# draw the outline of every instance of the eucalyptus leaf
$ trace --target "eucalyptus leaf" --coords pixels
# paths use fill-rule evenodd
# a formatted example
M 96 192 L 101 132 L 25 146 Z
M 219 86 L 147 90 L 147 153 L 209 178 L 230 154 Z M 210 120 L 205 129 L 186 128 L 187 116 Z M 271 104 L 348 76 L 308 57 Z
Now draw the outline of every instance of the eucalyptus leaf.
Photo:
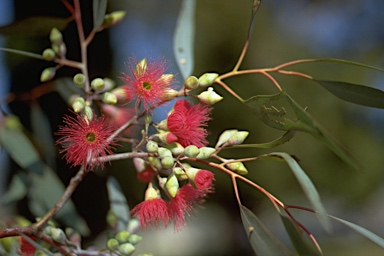
M 79 96 L 83 94 L 83 91 L 79 88 L 75 86 L 72 79 L 68 77 L 63 77 L 65 78 L 59 78 L 49 82 L 53 84 L 53 86 L 62 98 L 63 100 L 69 104 L 70 100 L 73 96 L 74 95 L 79 95 Z
M 324 88 L 339 98 L 345 101 L 365 106 L 377 108 L 384 108 L 384 91 L 374 88 L 361 85 L 344 82 L 319 80 L 314 79 L 313 81 L 317 82 L 319 84 Z
M 26 196 L 28 189 L 27 190 L 27 185 L 20 175 L 19 174 L 15 174 L 12 178 L 10 182 L 9 186 L 6 192 L 2 197 L 2 200 L 1 200 L 3 204 L 7 204 L 15 202 L 21 199 Z
M 321 201 L 319 194 L 316 189 L 314 185 L 310 179 L 302 169 L 295 159 L 286 153 L 278 152 L 274 152 L 263 156 L 268 157 L 275 157 L 284 159 L 288 165 L 298 181 L 305 195 L 316 212 L 318 218 L 320 222 L 325 229 L 330 232 L 332 228 L 330 221 L 328 217 L 325 209 Z
M 5 26 L 0 27 L 0 34 L 8 36 L 45 36 L 50 34 L 52 28 L 56 28 L 59 30 L 63 30 L 67 25 L 70 19 L 62 18 L 41 16 L 32 17 L 21 20 Z
M 191 75 L 194 67 L 194 61 L 193 57 L 194 49 L 195 22 L 195 14 L 196 0 L 183 0 L 177 22 L 174 34 L 174 53 L 176 61 L 181 73 L 184 80 Z
M 104 20 L 105 15 L 107 6 L 107 0 L 93 0 L 93 30 L 96 31 L 99 29 L 102 24 Z
M 129 220 L 129 208 L 127 204 L 126 199 L 117 181 L 114 177 L 109 177 L 108 179 L 107 186 L 110 204 L 110 208 L 117 218 L 118 219 L 117 228 L 118 231 L 126 230 Z
M 255 20 L 256 14 L 260 6 L 261 2 L 261 0 L 253 0 L 252 11 L 251 21 L 248 32 L 248 40 L 249 40 L 252 34 L 255 22 Z
M 267 255 L 265 256 L 272 255 L 296 255 L 292 252 L 277 239 L 249 209 L 242 205 L 240 205 L 240 210 L 242 222 L 245 229 L 250 243 L 254 251 L 258 255 Z

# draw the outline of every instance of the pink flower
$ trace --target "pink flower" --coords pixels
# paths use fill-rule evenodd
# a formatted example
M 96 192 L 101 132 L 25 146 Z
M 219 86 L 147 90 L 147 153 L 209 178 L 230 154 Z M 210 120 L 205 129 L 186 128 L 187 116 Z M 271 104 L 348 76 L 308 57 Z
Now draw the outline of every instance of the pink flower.
M 206 139 L 207 131 L 201 126 L 207 126 L 206 122 L 211 119 L 207 116 L 211 113 L 211 108 L 204 104 L 200 103 L 196 105 L 192 106 L 190 102 L 186 100 L 180 100 L 175 103 L 173 111 L 168 117 L 167 124 L 169 131 L 173 133 L 177 137 L 180 144 L 185 147 L 190 145 L 194 145 L 198 147 L 202 147 L 208 143 Z
M 18 255 L 26 256 L 30 256 L 35 254 L 36 250 L 36 248 L 25 239 L 26 238 L 21 237 L 20 250 L 20 254 Z M 34 240 L 36 239 L 32 238 L 30 239 Z
M 149 227 L 151 228 L 155 226 L 159 227 L 162 222 L 165 228 L 169 220 L 168 210 L 167 207 L 167 203 L 163 199 L 159 198 L 155 198 L 153 199 L 145 200 L 134 207 L 131 211 L 134 217 L 138 217 L 140 220 L 140 224 L 141 228 L 146 229 Z
M 93 120 L 89 120 L 77 114 L 76 118 L 66 115 L 62 121 L 67 125 L 63 126 L 59 126 L 59 130 L 55 134 L 62 137 L 57 140 L 56 144 L 60 144 L 63 148 L 59 153 L 65 153 L 65 157 L 68 163 L 72 164 L 72 166 L 77 166 L 82 165 L 86 166 L 87 170 L 91 171 L 94 167 L 99 166 L 104 167 L 104 162 L 99 160 L 99 157 L 105 156 L 112 153 L 111 149 L 115 144 L 114 140 L 112 141 L 106 140 L 112 133 L 112 128 L 107 125 L 109 120 L 104 117 L 97 118 L 96 115 Z
M 109 122 L 108 122 L 110 126 L 112 126 L 116 129 L 120 128 L 123 125 L 134 117 L 135 113 L 135 112 L 132 108 L 122 107 L 117 107 L 109 105 L 103 104 L 101 108 L 104 114 L 106 114 L 109 118 L 108 117 Z M 135 134 L 136 130 L 134 126 L 130 126 L 130 127 L 126 129 L 121 133 L 129 137 L 133 137 Z
M 147 111 L 151 107 L 161 102 L 170 85 L 173 81 L 173 74 L 165 74 L 167 63 L 163 58 L 159 58 L 156 60 L 151 60 L 148 64 L 146 59 L 139 61 L 133 57 L 128 65 L 132 75 L 130 75 L 123 73 L 122 81 L 126 84 L 122 88 L 124 89 L 127 96 L 127 100 L 131 101 L 135 100 L 137 106 L 141 101 Z
M 196 174 L 194 178 L 194 183 L 197 189 L 208 193 L 213 191 L 213 183 L 211 183 L 215 180 L 214 175 L 213 173 L 207 170 L 199 170 Z

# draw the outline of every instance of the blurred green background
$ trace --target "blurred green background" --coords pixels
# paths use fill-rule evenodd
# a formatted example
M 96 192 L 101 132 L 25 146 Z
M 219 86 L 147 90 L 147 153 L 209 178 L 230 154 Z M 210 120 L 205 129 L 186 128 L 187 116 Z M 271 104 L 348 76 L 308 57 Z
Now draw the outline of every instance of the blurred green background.
M 233 158 L 254 156 L 277 151 L 286 152 L 300 158 L 300 164 L 315 184 L 329 213 L 362 226 L 380 235 L 384 235 L 384 209 L 382 205 L 383 187 L 383 132 L 381 128 L 384 121 L 384 112 L 343 102 L 312 82 L 300 78 L 278 75 L 274 76 L 291 96 L 302 106 L 354 156 L 360 161 L 365 169 L 358 171 L 352 170 L 324 145 L 307 134 L 299 133 L 290 142 L 275 149 L 256 149 L 226 150 L 222 156 Z M 383 19 L 384 2 L 380 0 L 354 1 L 264 0 L 258 13 L 249 49 L 241 69 L 272 67 L 292 60 L 311 58 L 338 58 L 383 67 L 384 40 Z M 103 76 L 114 77 L 119 85 L 121 72 L 127 72 L 125 61 L 134 54 L 138 59 L 148 56 L 162 55 L 171 62 L 171 71 L 177 74 L 179 86 L 183 83 L 173 56 L 173 33 L 181 1 L 127 1 L 109 0 L 108 11 L 127 10 L 126 20 L 114 27 L 97 35 L 90 47 L 90 77 Z M 229 177 L 214 170 L 216 178 L 215 191 L 188 221 L 188 227 L 175 234 L 173 229 L 143 232 L 144 239 L 137 247 L 138 252 L 153 252 L 158 255 L 253 255 L 241 223 L 239 211 Z M 198 76 L 206 72 L 226 73 L 233 68 L 240 54 L 246 38 L 251 15 L 252 1 L 211 0 L 207 1 L 197 1 L 194 75 Z M 100 240 L 93 240 L 105 227 L 104 217 L 106 212 L 105 177 L 110 174 L 118 177 L 131 207 L 143 200 L 145 185 L 138 182 L 131 161 L 119 161 L 102 171 L 89 175 L 74 197 L 80 213 L 93 228 L 93 235 L 87 240 L 93 244 Z M 221 132 L 231 128 L 251 131 L 246 143 L 264 143 L 281 136 L 282 132 L 268 127 L 220 87 L 214 89 L 226 99 L 215 106 L 208 130 L 210 145 L 214 145 Z M 336 223 L 332 234 L 325 233 L 313 215 L 297 212 L 298 218 L 319 240 L 326 255 L 382 255 L 382 250 L 347 228 Z M 286 203 L 304 206 L 309 206 L 287 164 L 261 161 L 246 164 L 249 171 L 248 177 Z M 321 79 L 343 81 L 367 85 L 383 89 L 384 74 L 356 67 L 326 63 L 296 65 L 292 69 Z M 271 229 L 274 234 L 288 244 L 288 238 L 278 216 L 265 196 L 249 186 L 239 183 L 243 204 L 252 210 Z M 26 91 L 37 85 L 40 72 L 48 64 L 41 62 L 7 54 L 7 65 L 12 75 L 10 79 L 11 90 L 15 92 Z M 15 19 L 37 15 L 57 15 L 65 18 L 69 15 L 60 1 L 14 1 L 9 10 L 14 13 Z M 272 94 L 277 92 L 272 83 L 260 75 L 250 75 L 225 80 L 243 98 L 261 94 Z M 61 121 L 62 113 L 66 111 L 66 106 L 55 93 L 40 98 L 39 102 L 50 119 L 53 132 Z M 40 52 L 49 45 L 48 38 L 11 37 L 4 42 L 7 47 Z M 68 58 L 76 58 L 78 51 L 74 25 L 70 25 L 64 32 L 64 39 L 68 47 Z M 11 102 L 10 110 L 19 116 L 26 127 L 30 127 L 28 102 Z M 62 162 L 58 156 L 58 174 L 66 185 L 73 173 Z M 91 1 L 82 1 L 86 30 L 91 28 Z M 75 75 L 75 70 L 64 68 L 58 73 L 58 77 Z M 22 202 L 17 209 L 27 216 L 33 218 Z M 8 179 L 18 168 L 10 162 L 8 169 Z M 164 117 L 166 110 L 162 109 L 156 112 L 160 121 Z

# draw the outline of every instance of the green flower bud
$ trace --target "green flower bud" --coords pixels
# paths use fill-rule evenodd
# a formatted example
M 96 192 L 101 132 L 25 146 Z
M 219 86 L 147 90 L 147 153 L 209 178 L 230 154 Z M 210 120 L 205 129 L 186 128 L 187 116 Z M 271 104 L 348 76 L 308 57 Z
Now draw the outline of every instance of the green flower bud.
M 44 50 L 42 55 L 44 59 L 44 60 L 49 61 L 51 61 L 55 59 L 56 55 L 53 49 L 49 48 L 48 48 Z
M 58 45 L 62 43 L 63 39 L 62 34 L 57 28 L 52 28 L 50 33 L 50 37 L 49 37 L 52 44 Z
M 124 243 L 124 244 L 119 245 L 119 248 L 118 249 L 121 254 L 125 256 L 127 256 L 132 255 L 135 251 L 136 250 L 134 246 L 132 244 L 128 243 Z
M 200 76 L 198 80 L 199 80 L 199 86 L 201 87 L 205 87 L 209 86 L 213 84 L 215 79 L 219 76 L 217 73 L 206 73 L 201 76 Z
M 241 175 L 245 175 L 248 174 L 248 171 L 242 162 L 235 162 L 227 164 L 227 167 L 233 171 Z
M 191 90 L 196 89 L 199 85 L 199 79 L 197 77 L 193 76 L 188 76 L 190 77 L 187 77 L 184 83 L 184 87 Z
M 115 94 L 109 92 L 105 92 L 103 96 L 103 97 L 102 101 L 107 104 L 109 105 L 113 105 L 117 103 L 117 99 L 116 95 L 113 95 Z
M 188 177 L 184 171 L 181 167 L 176 167 L 173 169 L 174 173 L 179 181 L 186 180 L 188 179 Z
M 50 225 L 46 225 L 43 229 L 43 233 L 49 236 L 51 236 L 52 232 L 51 231 L 52 227 Z
M 164 84 L 168 84 L 167 85 L 171 84 L 174 77 L 174 75 L 172 74 L 162 74 L 159 79 L 160 80 L 164 82 Z
M 200 150 L 199 154 L 195 157 L 198 159 L 206 159 L 210 157 L 216 150 L 215 148 L 209 147 L 202 147 L 198 149 Z
M 194 158 L 200 153 L 200 151 L 198 147 L 194 145 L 190 145 L 185 148 L 184 153 L 187 157 Z
M 64 243 L 66 239 L 66 237 L 64 231 L 58 228 L 51 228 L 51 236 L 52 240 L 53 240 L 59 243 Z
M 134 245 L 138 243 L 142 240 L 142 237 L 136 234 L 133 234 L 129 236 L 128 241 L 130 243 Z
M 146 145 L 146 148 L 149 153 L 157 153 L 158 151 L 158 144 L 154 141 L 150 140 L 152 141 L 148 141 Z
M 114 250 L 118 249 L 119 246 L 119 242 L 114 238 L 110 238 L 109 240 L 108 238 L 107 244 L 107 248 L 111 250 Z
M 140 222 L 139 220 L 135 218 L 136 219 L 131 219 L 128 224 L 128 227 L 127 228 L 130 233 L 132 233 L 136 231 L 140 228 Z
M 135 70 L 135 74 L 136 76 L 140 76 L 144 74 L 146 72 L 147 66 L 147 61 L 145 57 L 144 59 L 143 59 L 136 65 Z
M 107 213 L 106 220 L 106 221 L 110 227 L 114 228 L 116 227 L 118 223 L 118 219 L 115 213 L 110 209 L 109 209 Z
M 83 109 L 84 111 L 85 106 L 86 106 L 84 98 L 80 97 L 78 97 L 72 104 L 72 108 L 74 111 L 74 112 L 78 113 L 82 111 Z
M 190 167 L 188 168 L 186 168 L 185 172 L 188 178 L 192 181 L 194 180 L 196 175 L 198 171 L 199 171 L 201 170 L 196 168 Z
M 125 11 L 116 11 L 105 15 L 104 20 L 102 26 L 106 28 L 114 25 L 121 21 L 124 17 L 125 17 L 126 13 Z
M 45 68 L 42 72 L 40 77 L 40 81 L 42 82 L 46 82 L 52 80 L 54 77 L 56 73 L 56 68 L 52 67 L 48 68 Z
M 88 120 L 93 120 L 94 114 L 94 113 L 91 107 L 90 107 L 86 105 L 84 108 L 85 118 Z
M 203 92 L 198 95 L 199 100 L 204 103 L 209 105 L 213 105 L 217 103 L 223 99 L 223 97 L 222 97 L 215 92 L 214 92 L 212 87 L 209 87 L 208 90 Z
M 168 131 L 163 131 L 161 129 L 157 135 L 158 139 L 166 144 L 169 144 L 177 141 L 177 137 L 172 133 Z
M 168 131 L 167 123 L 167 119 L 163 120 L 157 125 L 157 128 L 164 131 Z
M 115 239 L 121 244 L 124 243 L 128 241 L 128 238 L 131 234 L 127 231 L 124 230 L 119 232 L 115 235 Z
M 173 173 L 172 175 L 168 177 L 166 182 L 165 185 L 166 190 L 168 191 L 170 196 L 175 197 L 179 189 L 179 183 L 176 176 Z
M 227 141 L 228 145 L 235 145 L 242 144 L 249 134 L 249 132 L 247 131 L 238 131 L 232 135 Z
M 163 166 L 162 165 L 160 160 L 156 157 L 154 157 L 150 156 L 149 158 L 148 156 L 148 160 L 151 165 L 156 169 L 158 170 L 162 169 Z
M 184 153 L 184 147 L 180 144 L 176 142 L 172 143 L 165 146 L 170 150 L 173 155 L 178 156 Z
M 147 167 L 145 162 L 144 159 L 136 157 L 136 158 L 133 159 L 133 163 L 137 171 L 137 172 L 141 172 L 145 170 L 146 168 Z
M 235 129 L 230 129 L 232 130 L 227 130 L 223 132 L 220 136 L 216 145 L 216 148 L 219 147 L 228 141 L 231 136 L 235 134 L 235 133 L 239 131 Z
M 169 149 L 163 147 L 159 147 L 158 149 L 158 153 L 160 157 L 164 158 L 164 157 L 168 156 L 172 157 L 172 153 L 171 152 Z
M 111 92 L 117 97 L 118 101 L 122 101 L 126 99 L 127 95 L 126 96 L 126 92 L 123 88 L 120 87 L 113 89 Z
M 168 169 L 172 167 L 174 163 L 174 158 L 171 156 L 166 156 L 161 159 L 161 163 L 163 167 L 163 168 Z
M 149 183 L 148 186 L 148 187 L 145 193 L 145 200 L 149 200 L 153 199 L 160 198 L 160 191 L 155 189 L 152 184 L 153 183 Z
M 100 91 L 104 89 L 104 80 L 101 78 L 96 78 L 92 80 L 91 85 L 92 89 L 96 91 Z
M 178 91 L 177 91 L 173 89 L 166 89 L 164 93 L 161 98 L 164 100 L 169 100 L 173 99 L 178 96 Z
M 115 81 L 109 78 L 105 78 L 103 79 L 104 81 L 104 89 L 105 91 L 109 91 L 113 89 L 114 88 L 116 84 Z
M 86 81 L 86 77 L 81 73 L 76 74 L 73 78 L 73 81 L 75 85 L 79 88 L 84 88 Z

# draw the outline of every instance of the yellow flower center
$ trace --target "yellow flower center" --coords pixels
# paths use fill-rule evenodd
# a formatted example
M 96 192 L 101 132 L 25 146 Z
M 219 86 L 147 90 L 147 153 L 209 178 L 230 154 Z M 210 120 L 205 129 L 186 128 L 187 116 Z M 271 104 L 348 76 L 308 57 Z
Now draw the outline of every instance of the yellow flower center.
M 96 135 L 92 132 L 88 132 L 86 135 L 86 140 L 89 142 L 94 142 L 96 139 Z
M 151 89 L 152 82 L 143 82 L 143 84 L 142 84 L 144 89 L 149 90 Z

